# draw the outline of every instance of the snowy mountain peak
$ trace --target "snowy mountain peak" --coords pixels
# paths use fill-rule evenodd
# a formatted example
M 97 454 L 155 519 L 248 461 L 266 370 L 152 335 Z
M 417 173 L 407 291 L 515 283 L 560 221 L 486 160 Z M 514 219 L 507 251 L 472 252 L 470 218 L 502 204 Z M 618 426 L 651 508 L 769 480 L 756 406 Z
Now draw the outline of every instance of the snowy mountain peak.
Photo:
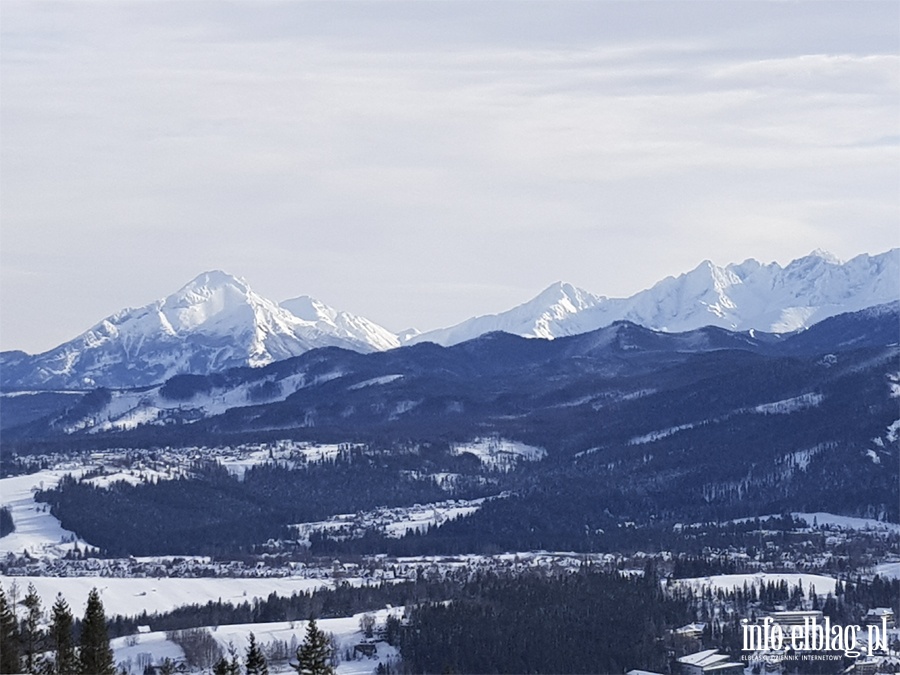
M 249 286 L 245 279 L 230 274 L 221 270 L 209 270 L 199 274 L 185 285 L 173 295 L 178 295 L 182 293 L 191 291 L 200 292 L 207 290 L 211 290 L 227 286 L 234 287 L 244 292 L 249 291 Z
M 303 318 L 255 293 L 244 280 L 221 271 L 215 270 L 200 274 L 173 294 L 137 309 L 126 309 L 102 320 L 86 332 L 48 352 L 13 360 L 3 358 L 3 386 L 40 388 L 129 387 L 158 383 L 180 373 L 206 374 L 238 366 L 257 366 L 298 355 L 317 347 L 336 346 L 363 352 L 385 349 L 398 344 L 396 337 L 385 329 L 363 318 L 339 312 L 311 298 L 305 300 L 306 307 L 316 309 L 312 319 Z
M 197 330 L 215 330 L 214 325 L 223 322 L 232 322 L 232 328 L 249 320 L 254 321 L 257 317 L 256 307 L 271 310 L 271 303 L 252 291 L 246 281 L 221 271 L 217 270 L 202 273 L 173 294 L 155 303 L 162 325 L 170 327 L 176 335 Z
M 675 277 L 667 277 L 648 289 L 625 298 L 604 298 L 560 282 L 550 286 L 533 299 L 506 312 L 472 319 L 452 327 L 427 332 L 413 338 L 411 342 L 431 341 L 446 345 L 454 344 L 487 332 L 501 330 L 528 337 L 556 337 L 594 330 L 624 319 L 652 329 L 673 332 L 687 331 L 709 325 L 740 331 L 753 329 L 781 333 L 799 330 L 831 316 L 895 300 L 900 296 L 900 248 L 873 256 L 863 254 L 843 263 L 827 252 L 819 251 L 793 261 L 783 268 L 776 263 L 763 264 L 753 259 L 721 267 L 706 259 L 691 271 Z
M 2 386 L 12 388 L 132 387 L 158 383 L 178 373 L 210 373 L 237 366 L 260 366 L 320 347 L 335 346 L 365 352 L 429 341 L 450 346 L 495 331 L 548 339 L 591 331 L 624 319 L 654 330 L 681 332 L 711 325 L 735 331 L 756 330 L 783 333 L 801 329 L 832 316 L 900 299 L 900 248 L 873 256 L 863 254 L 843 263 L 824 251 L 816 251 L 783 267 L 750 259 L 722 267 L 707 260 L 683 275 L 667 277 L 648 289 L 625 298 L 606 298 L 561 281 L 550 285 L 532 299 L 505 312 L 471 318 L 455 326 L 422 333 L 410 330 L 398 335 L 362 317 L 335 309 L 309 296 L 299 296 L 278 304 L 255 293 L 244 280 L 217 269 L 202 273 L 173 294 L 137 309 L 125 309 L 104 319 L 76 338 L 47 352 L 33 356 L 9 351 L 0 355 Z
M 550 285 L 527 304 L 546 305 L 557 303 L 571 311 L 577 311 L 594 305 L 603 298 L 566 282 L 559 281 Z
M 390 349 L 400 345 L 400 340 L 396 335 L 381 326 L 359 316 L 337 310 L 307 295 L 303 295 L 281 302 L 279 306 L 295 317 L 311 324 L 324 332 L 338 336 L 349 341 L 370 346 L 365 351 Z
M 284 301 L 278 304 L 302 320 L 315 322 L 326 317 L 332 318 L 336 313 L 334 310 L 315 299 L 307 295 L 303 295 Z
M 811 258 L 815 257 L 832 264 L 839 265 L 843 264 L 844 261 L 833 254 L 826 250 L 817 248 L 813 251 L 807 257 Z

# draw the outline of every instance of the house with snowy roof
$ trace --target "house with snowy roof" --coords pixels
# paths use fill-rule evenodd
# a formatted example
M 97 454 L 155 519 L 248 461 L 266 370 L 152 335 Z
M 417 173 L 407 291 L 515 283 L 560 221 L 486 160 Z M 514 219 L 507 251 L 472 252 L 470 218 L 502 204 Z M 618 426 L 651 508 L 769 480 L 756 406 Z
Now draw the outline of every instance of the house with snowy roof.
M 677 659 L 678 671 L 681 675 L 744 675 L 744 663 L 737 661 L 732 661 L 728 655 L 721 654 L 715 649 L 709 649 L 681 657 Z
M 707 624 L 703 622 L 694 622 L 678 628 L 673 631 L 674 634 L 680 637 L 696 639 L 700 639 Z
M 875 608 L 869 609 L 864 619 L 865 625 L 882 625 L 882 620 L 884 620 L 888 628 L 893 628 L 895 625 L 895 616 L 892 608 L 884 607 Z

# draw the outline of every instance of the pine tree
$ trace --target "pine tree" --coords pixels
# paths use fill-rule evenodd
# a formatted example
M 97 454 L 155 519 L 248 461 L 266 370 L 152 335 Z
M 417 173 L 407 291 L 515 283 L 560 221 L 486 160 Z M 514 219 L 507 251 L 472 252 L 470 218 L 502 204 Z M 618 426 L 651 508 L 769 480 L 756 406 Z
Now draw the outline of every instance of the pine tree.
M 223 655 L 212 667 L 213 675 L 241 675 L 241 669 L 236 650 L 231 642 L 229 642 L 228 649 L 230 660 Z
M 247 649 L 245 663 L 246 675 L 268 675 L 268 668 L 266 659 L 256 642 L 255 635 L 251 632 L 249 636 L 249 645 Z
M 5 675 L 20 672 L 19 647 L 19 637 L 17 623 L 13 608 L 8 602 L 2 587 L 0 587 L 0 673 Z
M 104 610 L 98 592 L 95 587 L 89 594 L 86 611 L 83 619 L 79 655 L 80 675 L 115 675 L 115 668 L 112 651 L 110 647 Z
M 40 598 L 33 584 L 29 584 L 26 596 L 22 601 L 28 612 L 22 625 L 21 642 L 24 653 L 24 664 L 26 672 L 33 673 L 37 670 L 39 654 L 43 652 L 46 639 L 46 633 L 41 627 L 43 615 Z
M 297 651 L 298 664 L 294 667 L 300 675 L 335 675 L 335 670 L 330 661 L 331 653 L 331 646 L 326 634 L 317 627 L 315 620 L 311 618 L 307 627 L 307 632 L 303 643 Z
M 56 675 L 69 675 L 78 671 L 78 664 L 72 632 L 73 624 L 73 617 L 70 609 L 62 594 L 58 593 L 56 600 L 52 608 L 52 614 L 50 630 L 51 645 L 55 652 L 55 658 L 52 672 Z
M 227 659 L 223 656 L 213 665 L 212 670 L 213 675 L 231 675 L 229 663 Z

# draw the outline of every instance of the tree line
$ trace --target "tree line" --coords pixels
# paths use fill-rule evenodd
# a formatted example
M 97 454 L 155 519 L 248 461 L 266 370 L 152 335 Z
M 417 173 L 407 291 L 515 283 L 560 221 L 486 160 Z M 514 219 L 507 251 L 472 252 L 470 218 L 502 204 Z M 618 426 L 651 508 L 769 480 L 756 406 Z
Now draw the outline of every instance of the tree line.
M 62 594 L 58 594 L 51 610 L 49 628 L 44 628 L 44 616 L 41 600 L 33 584 L 29 584 L 27 593 L 21 603 L 26 609 L 24 618 L 19 620 L 14 607 L 0 586 L 0 674 L 24 673 L 35 675 L 115 675 L 116 671 L 107 630 L 107 623 L 103 606 L 96 588 L 90 591 L 84 616 L 80 624 L 80 633 L 76 643 L 75 622 L 71 609 Z
M 33 584 L 29 584 L 27 593 L 21 602 L 25 609 L 25 618 L 19 618 L 13 605 L 0 585 L 0 675 L 24 673 L 31 675 L 114 675 L 118 673 L 110 643 L 107 621 L 98 590 L 94 588 L 89 593 L 84 617 L 78 626 L 68 603 L 59 592 L 50 612 L 50 624 L 45 627 L 42 601 Z M 242 664 L 236 650 L 231 646 L 226 656 L 208 633 L 203 631 L 177 631 L 166 635 L 180 646 L 190 658 L 188 650 L 204 652 L 210 662 L 213 675 L 269 675 L 268 662 L 264 651 L 251 631 Z M 300 675 L 334 675 L 337 655 L 332 638 L 317 626 L 315 619 L 310 617 L 303 643 L 296 649 L 296 663 L 289 663 Z M 176 665 L 167 657 L 156 670 L 150 665 L 147 671 L 163 675 L 174 675 Z

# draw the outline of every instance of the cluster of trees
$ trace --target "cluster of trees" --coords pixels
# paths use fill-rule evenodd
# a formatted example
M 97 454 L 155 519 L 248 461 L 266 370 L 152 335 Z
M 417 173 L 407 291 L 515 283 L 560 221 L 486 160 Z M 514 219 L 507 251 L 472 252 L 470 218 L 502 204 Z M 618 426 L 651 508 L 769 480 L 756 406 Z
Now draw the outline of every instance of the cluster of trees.
M 343 583 L 334 588 L 323 588 L 282 596 L 272 593 L 264 599 L 260 598 L 235 604 L 220 600 L 199 604 L 185 605 L 164 613 L 142 613 L 136 616 L 124 617 L 118 615 L 110 621 L 110 635 L 115 637 L 133 634 L 138 625 L 148 625 L 154 631 L 178 632 L 202 626 L 292 621 L 300 621 L 312 616 L 323 618 L 343 617 L 367 611 L 374 607 L 401 606 L 428 601 L 439 601 L 456 597 L 465 579 L 463 569 L 459 578 L 449 575 L 444 578 L 429 579 L 424 577 L 415 580 L 357 586 Z
M 64 597 L 59 593 L 50 613 L 49 627 L 45 627 L 41 600 L 33 584 L 29 584 L 27 593 L 21 602 L 27 612 L 21 620 L 17 617 L 14 604 L 0 586 L 0 674 L 59 675 L 116 675 L 117 671 L 109 639 L 108 626 L 103 606 L 96 588 L 90 591 L 84 616 L 78 626 Z M 213 675 L 268 675 L 268 662 L 265 652 L 251 632 L 243 664 L 232 646 L 226 656 L 208 632 L 202 629 L 169 632 L 167 636 L 181 646 L 190 664 L 212 669 Z M 334 675 L 338 656 L 332 638 L 318 627 L 315 620 L 310 618 L 302 645 L 295 650 L 297 662 L 290 665 L 301 675 Z M 160 666 L 161 673 L 175 673 L 175 664 L 167 658 Z
M 449 603 L 425 603 L 412 610 L 408 624 L 401 629 L 400 645 L 404 666 L 411 672 L 563 672 L 572 673 L 623 672 L 634 667 L 662 672 L 667 662 L 661 639 L 666 628 L 691 619 L 685 602 L 664 595 L 652 570 L 637 576 L 600 572 L 587 566 L 577 571 L 549 577 L 538 573 L 514 576 L 480 575 L 466 584 L 459 599 Z
M 116 670 L 110 646 L 104 609 L 97 590 L 93 589 L 89 594 L 85 614 L 80 625 L 80 636 L 76 647 L 73 615 L 64 597 L 59 593 L 52 608 L 49 628 L 43 628 L 44 620 L 41 600 L 31 583 L 22 603 L 26 610 L 25 619 L 18 620 L 14 607 L 0 586 L 0 673 L 27 673 L 35 675 L 115 675 Z
M 413 476 L 409 468 L 414 460 L 407 457 L 371 457 L 359 454 L 344 459 L 290 468 L 273 463 L 249 468 L 240 479 L 213 462 L 192 467 L 190 476 L 174 480 L 132 485 L 123 482 L 102 488 L 67 477 L 54 489 L 40 493 L 37 498 L 50 503 L 52 512 L 66 529 L 73 530 L 109 555 L 160 555 L 164 554 L 231 555 L 248 551 L 272 538 L 296 539 L 288 524 L 321 520 L 336 513 L 350 513 L 382 506 L 400 506 L 444 500 L 448 495 L 430 478 Z M 487 488 L 482 486 L 458 495 L 462 498 L 484 496 Z
M 9 508 L 5 506 L 0 508 L 0 537 L 3 537 L 15 531 L 15 525 Z
M 291 654 L 267 655 L 264 646 L 257 642 L 255 634 L 251 631 L 242 664 L 236 648 L 230 643 L 226 655 L 205 628 L 166 634 L 182 648 L 189 666 L 200 668 L 215 675 L 269 675 L 269 659 L 287 660 Z M 336 675 L 337 651 L 334 646 L 332 636 L 319 629 L 315 620 L 310 618 L 303 642 L 295 651 L 296 661 L 289 664 L 300 675 Z M 167 657 L 159 667 L 161 675 L 174 675 L 177 666 Z M 148 666 L 148 671 L 157 672 Z

